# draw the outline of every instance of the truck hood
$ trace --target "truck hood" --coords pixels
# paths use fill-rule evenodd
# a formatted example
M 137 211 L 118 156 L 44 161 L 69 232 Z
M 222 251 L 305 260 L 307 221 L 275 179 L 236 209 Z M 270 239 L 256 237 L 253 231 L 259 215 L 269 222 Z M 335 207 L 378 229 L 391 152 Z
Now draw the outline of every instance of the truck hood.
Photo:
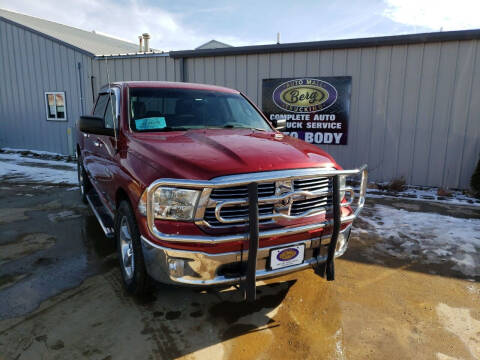
M 128 148 L 131 155 L 146 163 L 156 170 L 154 177 L 161 178 L 201 179 L 206 180 L 219 176 L 243 173 L 313 167 L 338 167 L 332 157 L 317 147 L 294 138 L 273 132 L 268 132 L 245 129 L 204 129 L 178 132 L 156 133 L 136 133 L 130 138 Z M 154 179 L 143 179 L 147 182 Z

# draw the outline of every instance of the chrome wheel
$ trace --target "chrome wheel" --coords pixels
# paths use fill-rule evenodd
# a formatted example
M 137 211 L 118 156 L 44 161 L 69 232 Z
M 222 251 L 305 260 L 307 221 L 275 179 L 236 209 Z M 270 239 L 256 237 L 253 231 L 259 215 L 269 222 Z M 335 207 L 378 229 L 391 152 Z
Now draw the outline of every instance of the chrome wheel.
M 126 216 L 123 216 L 120 223 L 120 228 L 119 235 L 121 255 L 122 264 L 126 278 L 131 279 L 134 273 L 134 256 L 132 240 L 131 233 L 127 218 Z

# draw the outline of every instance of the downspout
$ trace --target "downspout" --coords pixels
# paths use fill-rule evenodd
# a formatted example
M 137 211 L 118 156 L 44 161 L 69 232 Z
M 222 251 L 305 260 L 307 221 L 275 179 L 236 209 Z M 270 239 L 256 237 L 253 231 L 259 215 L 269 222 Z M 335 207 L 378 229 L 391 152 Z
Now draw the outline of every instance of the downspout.
M 85 110 L 83 92 L 82 79 L 82 75 L 81 62 L 78 62 L 77 65 L 78 72 L 80 99 L 80 116 L 84 115 Z M 75 143 L 73 139 L 74 139 L 74 129 L 71 128 L 73 127 L 68 126 L 67 129 L 67 140 L 68 152 L 70 156 L 75 155 L 76 155 Z
M 92 104 L 95 104 L 95 95 L 94 78 L 96 78 L 92 75 L 91 77 L 90 75 L 90 81 L 92 97 Z
M 81 110 L 81 114 L 82 116 L 85 112 L 84 105 L 83 92 L 82 81 L 81 68 L 81 64 L 79 61 L 77 65 L 78 69 L 79 82 L 80 98 Z

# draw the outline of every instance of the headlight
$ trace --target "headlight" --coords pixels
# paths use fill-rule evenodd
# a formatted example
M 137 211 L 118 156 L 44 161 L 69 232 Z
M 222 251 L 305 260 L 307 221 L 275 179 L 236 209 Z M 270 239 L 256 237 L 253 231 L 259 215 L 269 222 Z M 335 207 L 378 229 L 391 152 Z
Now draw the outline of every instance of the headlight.
M 158 219 L 165 219 L 186 220 L 184 221 L 192 220 L 197 202 L 200 192 L 196 190 L 192 190 L 171 188 L 158 188 L 155 192 L 153 198 L 154 217 Z
M 163 187 L 156 189 L 153 195 L 153 202 L 154 218 L 159 219 L 190 221 L 193 220 L 195 209 L 200 195 L 200 191 L 196 190 L 183 189 Z M 140 212 L 144 215 L 146 215 L 146 192 L 140 200 L 138 207 Z

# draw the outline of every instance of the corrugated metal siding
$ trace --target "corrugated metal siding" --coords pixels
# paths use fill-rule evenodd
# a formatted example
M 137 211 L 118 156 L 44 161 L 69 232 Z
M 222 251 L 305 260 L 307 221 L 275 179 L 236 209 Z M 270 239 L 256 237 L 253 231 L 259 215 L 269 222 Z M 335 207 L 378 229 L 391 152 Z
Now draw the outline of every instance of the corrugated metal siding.
M 82 113 L 80 97 L 79 77 L 77 64 L 81 63 L 84 97 L 91 96 L 91 92 L 86 85 L 91 67 L 92 58 L 74 50 L 19 27 L 0 21 L 0 53 L 2 54 L 0 64 L 1 101 L 0 110 L 0 146 L 43 150 L 68 154 L 74 149 L 69 147 L 69 141 L 67 133 L 68 127 L 73 130 L 72 134 L 73 146 L 75 139 L 74 129 L 76 121 Z M 47 121 L 44 96 L 45 91 L 65 91 L 66 100 L 67 121 Z
M 179 66 L 180 60 L 175 60 L 167 56 L 145 57 L 121 57 L 99 58 L 93 61 L 92 75 L 94 76 L 94 85 L 95 91 L 98 91 L 101 87 L 109 82 L 122 81 L 136 81 L 140 80 L 145 81 L 153 80 L 164 81 L 180 81 L 180 71 Z
M 480 152 L 480 48 L 477 40 L 471 40 L 347 49 L 288 52 L 280 53 L 186 58 L 186 81 L 222 85 L 240 90 L 261 106 L 262 80 L 267 78 L 352 75 L 352 92 L 349 131 L 349 144 L 345 146 L 326 145 L 321 147 L 332 154 L 343 167 L 351 167 L 365 163 L 369 163 L 371 180 L 386 181 L 402 177 L 412 184 L 466 188 Z

